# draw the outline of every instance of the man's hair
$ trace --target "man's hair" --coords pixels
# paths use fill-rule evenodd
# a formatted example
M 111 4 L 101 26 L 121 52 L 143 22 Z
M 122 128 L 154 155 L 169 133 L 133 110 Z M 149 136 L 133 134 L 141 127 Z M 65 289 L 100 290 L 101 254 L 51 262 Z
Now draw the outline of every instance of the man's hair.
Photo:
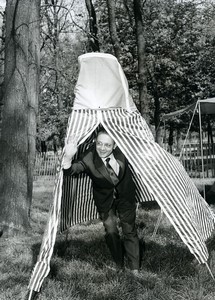
M 96 137 L 97 137 L 101 134 L 103 134 L 101 133 L 109 135 L 107 131 L 103 128 L 99 129 L 99 131 L 97 133 Z
M 105 134 L 108 135 L 113 141 L 115 145 L 115 142 L 108 132 L 103 128 L 100 128 L 97 134 L 96 135 L 96 140 L 97 138 L 100 134 Z

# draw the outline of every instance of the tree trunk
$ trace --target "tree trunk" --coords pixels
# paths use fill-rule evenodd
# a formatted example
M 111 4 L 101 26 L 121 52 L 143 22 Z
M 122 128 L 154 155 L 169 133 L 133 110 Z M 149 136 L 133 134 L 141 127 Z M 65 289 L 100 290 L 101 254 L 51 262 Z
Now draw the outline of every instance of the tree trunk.
M 8 0 L 6 8 L 6 34 L 5 67 L 5 76 L 4 80 L 5 84 L 1 142 L 0 153 L 0 165 L 1 169 L 0 176 L 0 202 L 1 206 L 0 215 L 0 225 L 4 232 L 11 234 L 17 233 L 25 231 L 29 228 L 29 220 L 28 216 L 32 191 L 33 165 L 31 161 L 33 157 L 35 135 L 35 120 L 31 119 L 37 110 L 35 102 L 37 98 L 33 91 L 32 86 L 37 83 L 29 81 L 36 80 L 33 69 L 36 68 L 33 54 L 36 48 L 32 43 L 29 49 L 29 38 L 31 35 L 31 42 L 34 36 L 29 30 L 29 24 L 32 29 L 36 24 L 30 24 L 30 19 L 33 20 L 33 9 L 38 1 L 36 0 Z M 29 82 L 31 85 L 31 89 L 29 90 Z M 32 11 L 32 18 L 29 17 Z M 37 23 L 38 21 L 38 13 L 37 15 Z M 29 70 L 29 62 L 31 63 Z
M 33 0 L 32 2 L 30 18 L 30 23 L 29 28 L 30 32 L 29 39 L 29 100 L 28 123 L 28 202 L 30 205 L 32 200 L 33 182 L 33 177 L 35 161 L 36 147 L 36 133 L 38 109 L 39 85 L 40 58 L 40 6 L 41 0 Z
M 138 77 L 139 93 L 140 111 L 142 115 L 145 119 L 148 124 L 149 124 L 150 119 L 149 112 L 149 106 L 147 92 L 147 74 L 145 50 L 145 42 L 144 29 L 141 10 L 141 1 L 139 0 L 133 0 L 133 5 L 134 13 L 136 28 L 137 48 L 138 56 Z
M 156 81 L 154 76 L 154 72 L 150 72 L 150 70 L 148 70 L 148 74 L 149 74 L 152 86 L 152 93 L 154 100 L 154 115 L 155 133 L 155 141 L 160 145 L 162 145 L 163 142 L 162 141 L 161 133 L 160 120 L 161 110 L 160 99 L 158 89 L 157 87 L 158 85 Z M 155 66 L 152 67 L 155 69 Z
M 213 133 L 211 124 L 210 119 L 209 115 L 208 117 L 207 115 L 207 125 L 208 139 L 208 145 L 211 144 L 213 145 Z
M 108 13 L 109 27 L 110 35 L 115 55 L 118 60 L 119 62 L 120 60 L 120 45 L 117 33 L 116 23 L 115 8 L 115 0 L 106 0 L 108 9 Z
M 60 22 L 58 21 L 60 20 L 58 14 L 60 10 L 61 9 L 57 7 L 58 1 L 55 1 L 53 5 L 53 39 L 54 55 L 54 59 L 55 77 L 55 86 L 54 90 L 55 92 L 55 96 L 57 100 L 59 112 L 60 111 L 63 109 L 63 103 L 61 98 L 61 94 L 59 90 L 59 47 L 59 36 L 60 34 L 58 29 L 59 25 Z
M 174 127 L 172 122 L 170 122 L 169 136 L 168 141 L 168 145 L 169 149 L 168 147 L 170 153 L 172 154 L 173 152 L 173 147 L 174 133 Z
M 161 145 L 161 129 L 159 125 L 160 125 L 160 102 L 159 97 L 157 93 L 158 92 L 155 92 L 154 99 L 155 106 L 154 115 L 154 121 L 156 134 L 155 135 L 155 141 L 159 144 Z
M 95 52 L 98 51 L 98 52 L 100 51 L 98 38 L 97 35 L 97 22 L 95 10 L 93 5 L 92 0 L 85 0 L 86 7 L 88 11 L 89 17 L 90 36 L 90 50 Z
M 4 81 L 4 63 L 3 65 L 4 57 L 5 39 L 5 21 L 6 15 L 4 10 L 3 17 L 3 21 L 1 30 L 0 45 L 0 62 L 1 60 L 0 69 L 0 139 L 1 137 L 1 125 L 2 119 L 3 101 L 3 93 L 4 87 L 3 89 Z

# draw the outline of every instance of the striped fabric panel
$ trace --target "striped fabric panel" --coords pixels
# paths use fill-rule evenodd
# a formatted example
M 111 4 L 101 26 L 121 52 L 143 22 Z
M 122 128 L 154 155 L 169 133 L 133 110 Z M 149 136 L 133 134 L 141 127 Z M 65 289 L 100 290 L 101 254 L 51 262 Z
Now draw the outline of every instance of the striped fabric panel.
M 64 191 L 62 197 L 60 231 L 62 232 L 73 225 L 95 219 L 99 217 L 93 200 L 92 193 L 92 187 L 91 180 L 86 174 L 82 174 L 76 177 L 65 177 L 64 181 L 63 190 Z
M 61 209 L 61 214 L 60 231 L 62 232 L 68 228 L 73 225 L 91 220 L 98 218 L 98 214 L 93 200 L 92 193 L 92 183 L 90 178 L 85 174 L 81 174 L 75 177 L 71 176 L 65 176 L 63 182 L 62 190 Z M 78 151 L 73 160 L 77 159 L 80 155 L 82 153 L 89 148 L 92 144 L 95 134 L 92 134 L 84 143 L 79 146 Z
M 71 186 L 69 180 L 63 179 L 63 173 L 60 167 L 60 171 L 58 168 L 58 178 L 57 178 L 54 190 L 54 198 L 45 232 L 44 233 L 39 255 L 36 264 L 32 273 L 28 288 L 32 291 L 39 291 L 44 280 L 50 270 L 50 261 L 53 251 L 58 226 L 60 217 L 60 210 L 62 215 L 61 229 L 66 229 L 71 224 L 75 224 L 82 221 L 97 217 L 97 213 L 93 201 L 89 202 L 89 198 L 86 196 L 86 205 L 88 205 L 85 213 L 80 213 L 80 206 L 77 197 L 74 203 L 72 197 L 74 193 L 75 185 Z M 96 111 L 84 110 L 73 110 L 69 119 L 68 124 L 66 142 L 69 142 L 70 138 L 77 140 L 79 145 L 88 139 L 99 124 Z M 83 187 L 87 185 L 89 190 L 90 188 L 89 179 L 82 181 Z M 62 189 L 64 183 L 69 189 Z M 64 197 L 64 205 L 60 202 Z M 30 292 L 29 300 L 31 299 L 31 294 Z M 63 151 L 62 158 L 64 153 Z
M 82 109 L 84 110 L 73 110 L 68 123 L 66 142 L 71 138 L 78 140 L 78 144 L 80 145 L 78 155 L 88 148 L 93 138 L 92 134 L 95 133 L 95 129 L 101 124 L 113 138 L 118 146 L 128 159 L 133 176 L 137 189 L 137 197 L 138 201 L 152 201 L 156 200 L 184 242 L 200 263 L 205 263 L 208 258 L 208 252 L 204 241 L 210 236 L 214 226 L 214 214 L 201 196 L 182 166 L 178 160 L 164 150 L 154 142 L 152 134 L 145 121 L 138 112 L 130 113 L 122 109 L 118 109 L 99 111 Z M 61 222 L 60 227 L 62 231 L 72 225 L 98 217 L 94 202 L 92 201 L 91 184 L 89 177 L 85 175 L 81 175 L 77 178 L 63 178 L 62 171 L 60 171 L 54 193 L 54 200 L 46 230 L 41 247 L 40 254 L 29 284 L 29 289 L 39 291 L 43 281 L 49 272 L 49 265 L 55 241 L 57 229 L 61 210 Z
M 64 178 L 62 197 L 61 212 L 61 219 L 60 230 L 63 231 L 69 227 L 75 224 L 98 218 L 98 214 L 93 200 L 91 190 L 92 190 L 92 186 L 90 178 L 86 174 L 82 174 L 76 177 L 70 177 Z M 95 135 L 95 131 L 99 124 L 96 110 L 73 110 L 70 118 L 69 123 L 67 134 L 67 140 L 72 139 L 77 139 L 79 146 L 78 152 L 74 158 L 74 160 L 90 146 Z
M 184 169 L 177 159 L 163 149 L 157 144 L 145 137 L 145 128 L 141 131 L 142 117 L 136 113 L 135 120 L 133 116 L 134 125 L 131 123 L 132 119 L 130 114 L 119 109 L 118 111 L 103 111 L 103 125 L 116 142 L 119 147 L 128 159 L 134 170 L 141 178 L 148 190 L 154 197 L 184 242 L 199 261 L 205 263 L 208 258 L 208 252 L 205 244 L 205 240 L 211 233 L 214 228 L 214 214 L 201 196 Z M 205 223 L 205 218 L 207 221 L 207 226 Z M 205 217 L 203 221 L 202 214 Z
M 55 186 L 54 191 L 54 195 L 53 204 L 50 210 L 49 217 L 45 232 L 44 231 L 43 239 L 38 257 L 37 262 L 34 268 L 28 287 L 30 290 L 39 291 L 44 279 L 48 274 L 50 270 L 50 261 L 53 251 L 56 238 L 58 223 L 59 220 L 62 190 L 61 188 L 62 184 L 63 175 L 62 170 L 59 174 L 58 180 Z M 31 299 L 31 294 L 30 292 L 29 300 Z
M 75 138 L 78 142 L 78 145 L 82 144 L 92 133 L 98 126 L 100 122 L 99 121 L 97 115 L 97 111 L 95 110 L 90 110 L 82 109 L 80 110 L 72 110 L 72 111 L 68 124 L 66 142 L 70 139 L 74 140 Z
M 63 231 L 69 227 L 76 224 L 87 221 L 93 220 L 98 218 L 98 214 L 92 196 L 92 186 L 90 178 L 86 174 L 82 174 L 76 177 L 69 177 L 64 179 L 63 190 L 62 195 L 61 213 L 61 217 L 60 230 Z M 78 137 L 81 139 L 83 135 L 83 132 L 80 132 L 80 128 L 80 124 L 91 124 L 95 133 L 87 138 L 84 143 L 79 146 L 78 154 L 74 158 L 74 160 L 90 146 L 92 142 L 96 135 L 96 131 L 94 124 L 98 125 L 97 119 L 95 113 L 100 114 L 96 111 L 78 110 L 73 110 L 72 115 L 70 122 L 74 125 L 69 130 L 68 137 L 74 137 L 77 130 L 79 133 Z M 154 201 L 154 197 L 148 191 L 144 185 L 139 175 L 136 175 L 131 165 L 134 181 L 137 187 L 136 191 L 136 195 L 137 201 L 141 202 L 146 201 Z M 153 140 L 153 137 L 144 120 L 143 119 L 141 126 L 144 130 L 144 136 L 146 135 L 148 139 Z M 93 131 L 89 128 L 85 126 L 84 134 L 86 131 L 91 132 Z M 136 112 L 130 117 L 135 121 Z M 142 138 L 143 134 L 142 132 L 139 138 Z M 87 119 L 90 119 L 92 123 L 90 123 Z
M 144 184 L 140 175 L 136 173 L 135 172 L 132 166 L 132 165 L 129 164 L 129 167 L 132 173 L 133 180 L 135 184 L 136 188 L 136 201 L 139 202 L 155 201 L 155 200 L 152 194 L 151 195 Z

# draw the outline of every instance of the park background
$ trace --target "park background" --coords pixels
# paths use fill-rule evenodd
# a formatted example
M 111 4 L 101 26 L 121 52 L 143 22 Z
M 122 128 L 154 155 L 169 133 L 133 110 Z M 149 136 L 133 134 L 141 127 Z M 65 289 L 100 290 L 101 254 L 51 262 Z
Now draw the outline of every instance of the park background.
M 24 299 L 29 279 L 39 248 L 52 199 L 55 169 L 63 146 L 68 117 L 71 111 L 78 72 L 78 56 L 85 53 L 95 51 L 114 54 L 122 66 L 128 81 L 131 95 L 140 111 L 152 130 L 156 141 L 170 152 L 177 154 L 185 137 L 190 120 L 191 111 L 167 122 L 164 130 L 161 117 L 167 113 L 186 107 L 199 99 L 213 98 L 215 93 L 214 71 L 215 67 L 214 59 L 215 43 L 214 17 L 215 1 L 137 1 L 110 1 L 19 0 L 1 1 L 0 104 L 0 138 L 0 197 L 1 209 L 0 214 L 1 236 L 1 255 L 2 259 L 0 299 Z M 136 282 L 126 277 L 116 277 L 107 267 L 104 271 L 102 263 L 104 259 L 109 260 L 102 238 L 102 230 L 99 223 L 76 226 L 67 236 L 59 236 L 53 260 L 52 271 L 38 299 L 202 299 L 214 299 L 214 283 L 205 269 L 194 265 L 191 257 L 166 219 L 162 221 L 156 237 L 152 239 L 153 229 L 159 214 L 159 208 L 155 205 L 140 212 L 139 233 L 146 241 L 147 249 L 144 254 L 143 278 Z M 214 119 L 209 116 L 203 116 L 204 141 L 213 149 Z M 190 142 L 199 145 L 198 118 L 193 124 L 190 136 Z M 214 270 L 213 247 L 211 247 L 210 268 Z M 83 243 L 84 238 L 89 240 L 87 244 Z

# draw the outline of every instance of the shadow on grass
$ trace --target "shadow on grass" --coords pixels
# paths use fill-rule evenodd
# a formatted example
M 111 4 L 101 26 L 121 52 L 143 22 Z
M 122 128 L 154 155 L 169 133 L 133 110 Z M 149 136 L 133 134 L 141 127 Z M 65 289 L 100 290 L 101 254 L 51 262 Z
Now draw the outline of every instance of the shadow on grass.
M 171 269 L 171 273 L 174 277 L 187 276 L 192 276 L 196 271 L 192 263 L 194 259 L 194 257 L 186 247 L 179 247 L 174 244 L 161 245 L 154 241 L 150 241 L 141 245 L 142 259 L 142 264 L 141 268 L 146 271 L 149 271 L 153 273 L 165 272 L 165 270 L 169 272 Z M 112 265 L 112 259 L 106 245 L 104 240 L 101 238 L 97 238 L 91 241 L 85 241 L 81 239 L 73 239 L 61 241 L 56 241 L 53 256 L 59 257 L 65 261 L 72 260 L 78 260 L 84 262 L 93 263 L 96 269 L 103 268 L 105 263 L 107 265 Z M 35 244 L 32 249 L 33 253 L 33 261 L 36 262 L 36 258 L 39 252 L 40 244 Z M 52 264 L 50 273 L 51 277 L 55 277 L 58 271 L 54 264 Z
M 142 243 L 141 247 L 142 257 L 141 269 L 143 274 L 152 274 L 138 279 L 133 280 L 133 276 L 129 279 L 127 275 L 121 275 L 120 280 L 124 281 L 128 279 L 132 282 L 132 292 L 139 284 L 149 289 L 153 289 L 157 281 L 155 278 L 165 278 L 169 276 L 175 280 L 188 277 L 195 277 L 197 273 L 195 259 L 186 246 L 181 241 L 181 245 L 176 245 L 177 234 L 171 230 L 163 228 L 159 228 L 159 233 L 155 239 L 156 240 L 146 240 L 145 244 Z M 110 266 L 112 265 L 112 260 L 104 238 L 100 233 L 97 237 L 94 231 L 91 237 L 90 228 L 82 228 L 82 232 L 80 234 L 76 232 L 70 234 L 69 239 L 65 239 L 67 235 L 63 234 L 57 237 L 51 262 L 51 269 L 49 275 L 49 279 L 64 281 L 66 276 L 60 273 L 64 272 L 59 267 L 62 259 L 63 264 L 72 261 L 83 262 L 81 263 L 92 265 L 95 270 L 98 270 L 98 274 L 94 274 L 93 281 L 96 282 L 99 280 L 99 273 L 103 272 L 106 277 L 106 280 L 115 280 L 117 274 L 106 269 L 105 265 Z M 32 246 L 33 258 L 33 266 L 36 262 L 37 256 L 38 256 L 41 244 L 36 243 Z M 208 250 L 211 251 L 215 249 L 215 237 L 212 237 L 208 243 Z M 83 286 L 77 286 L 79 291 L 84 294 L 86 292 Z M 145 224 L 140 222 L 139 226 L 145 228 Z M 159 243 L 161 240 L 166 242 L 163 245 Z M 96 294 L 94 300 L 100 300 Z M 43 289 L 46 289 L 46 284 L 44 282 Z M 143 243 L 144 234 L 141 240 Z M 35 299 L 37 299 L 37 294 L 35 294 Z M 101 280 L 105 281 L 104 276 Z M 107 299 L 112 299 L 111 297 Z
M 178 246 L 174 244 L 171 241 L 165 245 L 162 245 L 155 241 L 147 241 L 145 244 L 142 260 L 142 265 L 141 267 L 143 274 L 149 274 L 149 276 L 142 276 L 142 278 L 135 278 L 127 274 L 125 275 L 118 275 L 112 271 L 107 270 L 104 265 L 112 265 L 112 260 L 103 237 L 99 236 L 87 241 L 80 237 L 71 238 L 67 240 L 61 236 L 61 240 L 57 240 L 55 244 L 53 256 L 51 262 L 51 268 L 49 278 L 58 281 L 72 280 L 59 273 L 64 272 L 59 269 L 59 263 L 62 259 L 64 262 L 73 261 L 79 261 L 84 263 L 93 265 L 94 269 L 100 271 L 104 271 L 104 275 L 101 279 L 101 272 L 95 273 L 92 278 L 94 283 L 100 280 L 100 283 L 113 280 L 116 280 L 116 276 L 125 286 L 125 289 L 129 289 L 134 294 L 136 289 L 142 288 L 149 289 L 153 289 L 155 286 L 158 279 L 155 278 L 165 278 L 169 276 L 175 280 L 183 278 L 192 277 L 196 276 L 197 269 L 195 263 L 193 265 L 194 257 L 185 246 Z M 39 252 L 40 244 L 34 244 L 32 249 L 35 262 Z M 87 295 L 87 284 L 86 286 L 86 290 L 83 284 L 79 284 L 76 288 L 82 295 Z M 210 240 L 209 249 L 214 248 L 215 242 L 215 238 Z M 102 300 L 95 293 L 94 300 Z M 41 291 L 47 288 L 46 282 L 44 283 Z M 110 295 L 108 299 L 120 299 Z M 35 293 L 33 299 L 37 299 L 39 294 Z M 55 258 L 60 258 L 61 260 L 56 263 Z M 79 281 L 79 277 L 76 276 L 74 280 Z M 129 283 L 131 286 L 127 287 Z
M 167 272 L 172 276 L 176 278 L 186 276 L 193 276 L 196 272 L 195 266 L 193 265 L 194 257 L 186 247 L 179 247 L 174 244 L 170 243 L 163 246 L 159 244 L 154 241 L 151 241 L 146 244 L 146 250 L 143 256 L 143 260 L 142 267 L 144 270 L 148 270 L 153 273 L 163 273 Z
M 90 241 L 85 241 L 81 239 L 56 240 L 53 252 L 52 259 L 54 256 L 62 258 L 64 261 L 71 260 L 76 260 L 89 262 L 95 261 L 95 266 L 98 268 L 104 266 L 104 259 L 106 264 L 111 264 L 112 261 L 108 250 L 105 242 L 103 238 L 98 237 Z M 32 245 L 32 263 L 33 267 L 36 264 L 40 249 L 42 243 L 37 243 Z M 55 277 L 57 270 L 53 264 L 51 264 L 50 276 Z
M 37 257 L 38 257 L 41 245 L 41 243 L 36 243 L 32 245 L 32 263 L 33 267 L 35 265 L 37 261 Z
M 67 260 L 72 260 L 70 259 L 89 262 L 95 262 L 95 267 L 99 268 L 103 266 L 105 261 L 105 264 L 111 264 L 112 260 L 110 254 L 103 237 L 94 237 L 91 241 L 87 241 L 83 239 L 70 239 L 66 241 L 57 241 L 54 248 L 54 255 L 56 255 Z

